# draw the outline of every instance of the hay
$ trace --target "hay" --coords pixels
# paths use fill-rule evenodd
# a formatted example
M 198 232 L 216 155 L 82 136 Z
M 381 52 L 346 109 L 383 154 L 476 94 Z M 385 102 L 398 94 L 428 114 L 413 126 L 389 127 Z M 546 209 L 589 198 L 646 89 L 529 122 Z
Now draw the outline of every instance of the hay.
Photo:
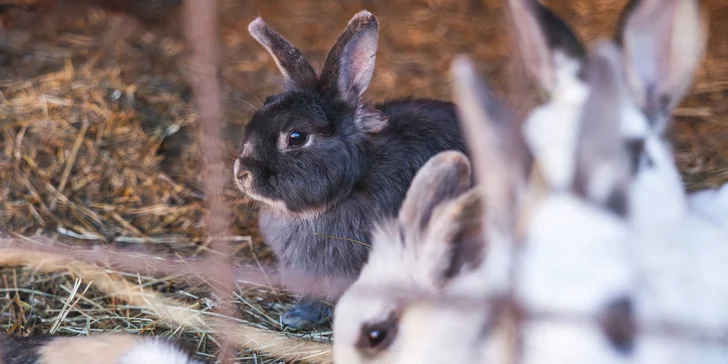
M 83 293 L 78 293 L 79 284 L 75 285 L 67 298 L 61 311 L 63 319 L 53 321 L 52 334 L 67 317 L 68 310 L 72 307 L 76 312 L 84 313 L 78 304 L 81 299 L 88 299 L 86 295 L 91 287 L 100 291 L 107 296 L 117 298 L 138 310 L 143 310 L 158 321 L 157 324 L 166 326 L 171 329 L 206 334 L 214 333 L 213 324 L 218 317 L 194 304 L 190 305 L 175 299 L 169 298 L 140 284 L 134 284 L 115 273 L 59 255 L 39 252 L 30 252 L 25 249 L 11 249 L 5 248 L 0 257 L 0 267 L 29 267 L 36 273 L 47 273 L 66 272 L 72 277 L 77 278 L 86 283 Z M 302 340 L 268 330 L 255 328 L 245 321 L 236 320 L 239 325 L 232 337 L 237 347 L 264 352 L 277 359 L 290 360 L 305 360 L 312 363 L 331 363 L 329 345 Z M 75 302 L 68 307 L 71 301 Z
M 41 20 L 30 18 L 0 37 L 0 228 L 26 237 L 41 234 L 70 243 L 138 250 L 151 254 L 172 253 L 189 260 L 209 253 L 211 241 L 205 223 L 208 201 L 200 170 L 200 149 L 193 140 L 198 122 L 184 76 L 189 68 L 184 56 L 185 46 L 178 22 L 151 27 L 118 18 L 91 7 L 47 14 Z M 223 162 L 231 167 L 241 128 L 266 96 L 280 89 L 280 77 L 273 61 L 247 33 L 247 24 L 258 15 L 300 47 L 312 63 L 320 65 L 338 33 L 353 14 L 365 7 L 379 17 L 381 26 L 380 45 L 374 79 L 366 96 L 375 101 L 406 95 L 451 99 L 449 68 L 453 55 L 468 52 L 498 90 L 504 90 L 510 81 L 508 73 L 514 50 L 504 23 L 502 0 L 272 1 L 220 0 L 219 5 L 226 121 Z M 104 272 L 95 277 L 82 276 L 74 261 L 40 273 L 32 269 L 10 268 L 9 260 L 0 271 L 0 326 L 5 333 L 36 334 L 49 331 L 57 321 L 57 335 L 72 335 L 111 330 L 182 338 L 194 344 L 201 356 L 210 356 L 218 346 L 210 331 L 189 324 L 180 326 L 138 302 L 119 303 L 124 293 L 140 282 L 151 296 L 176 302 L 174 307 L 196 307 L 207 312 L 218 299 L 199 283 L 191 283 L 178 275 L 133 275 Z M 728 120 L 728 47 L 721 18 L 728 13 L 728 1 L 706 0 L 712 18 L 709 53 L 691 95 L 677 111 L 678 121 L 674 131 L 678 165 L 691 191 L 719 185 L 728 181 Z M 223 194 L 234 215 L 229 240 L 237 263 L 270 264 L 275 260 L 257 232 L 255 207 L 247 204 L 228 182 Z M 234 299 L 243 321 L 271 335 L 282 335 L 278 317 L 293 303 L 289 295 L 275 286 L 237 288 Z M 589 41 L 608 34 L 616 22 L 617 11 L 626 1 L 583 0 L 579 1 L 547 1 Z M 251 340 L 240 355 L 243 362 L 274 362 L 280 358 L 264 354 L 269 350 Z M 330 329 L 320 328 L 297 336 L 329 343 Z M 100 287 L 104 274 L 127 282 L 109 292 Z M 39 264 L 26 256 L 25 263 Z

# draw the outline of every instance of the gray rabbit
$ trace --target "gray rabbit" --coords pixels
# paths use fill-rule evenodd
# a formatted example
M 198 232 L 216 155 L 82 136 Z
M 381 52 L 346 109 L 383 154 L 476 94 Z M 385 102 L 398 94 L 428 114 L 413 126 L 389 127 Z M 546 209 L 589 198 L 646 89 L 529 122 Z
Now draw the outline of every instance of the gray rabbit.
M 259 226 L 265 239 L 279 258 L 282 283 L 303 296 L 297 305 L 284 314 L 281 321 L 286 326 L 299 329 L 323 322 L 331 315 L 332 308 L 323 303 L 324 299 L 335 301 L 356 279 L 369 254 L 370 232 L 381 218 L 396 215 L 415 173 L 430 158 L 442 150 L 465 150 L 453 103 L 449 102 L 413 99 L 392 101 L 370 106 L 361 99 L 373 75 L 378 39 L 378 21 L 370 12 L 362 11 L 353 17 L 330 51 L 319 77 L 298 49 L 258 18 L 249 25 L 250 34 L 271 54 L 287 82 L 284 92 L 269 97 L 247 125 L 234 169 L 236 186 L 248 196 L 261 204 Z

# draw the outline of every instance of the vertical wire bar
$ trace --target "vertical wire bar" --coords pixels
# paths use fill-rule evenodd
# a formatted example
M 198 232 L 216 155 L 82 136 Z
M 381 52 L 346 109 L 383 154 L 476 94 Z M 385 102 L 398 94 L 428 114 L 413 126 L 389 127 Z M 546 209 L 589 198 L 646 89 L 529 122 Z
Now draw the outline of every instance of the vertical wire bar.
M 214 309 L 224 317 L 234 317 L 235 313 L 231 290 L 235 287 L 235 279 L 232 267 L 231 252 L 228 242 L 215 238 L 219 236 L 228 236 L 228 211 L 223 199 L 223 194 L 225 183 L 225 166 L 221 140 L 223 115 L 222 108 L 222 92 L 218 78 L 220 59 L 220 47 L 218 43 L 217 12 L 215 0 L 189 0 L 185 3 L 184 16 L 185 22 L 184 31 L 190 54 L 189 64 L 190 68 L 189 80 L 199 117 L 198 141 L 202 155 L 202 161 L 204 168 L 203 176 L 209 208 L 206 220 L 212 251 L 209 258 L 215 261 L 214 269 L 219 270 L 218 278 L 211 280 L 212 287 L 219 301 Z M 235 355 L 230 338 L 234 327 L 229 320 L 221 320 L 217 323 L 216 332 L 220 334 L 221 345 L 218 357 L 221 363 L 233 363 Z

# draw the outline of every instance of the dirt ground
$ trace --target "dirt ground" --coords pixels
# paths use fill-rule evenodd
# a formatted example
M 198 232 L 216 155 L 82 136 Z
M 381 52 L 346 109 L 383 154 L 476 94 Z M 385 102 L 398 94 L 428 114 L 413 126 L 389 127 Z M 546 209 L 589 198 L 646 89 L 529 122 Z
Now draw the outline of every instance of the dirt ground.
M 137 249 L 175 251 L 189 256 L 204 252 L 206 241 L 203 220 L 205 205 L 199 165 L 199 151 L 194 144 L 195 117 L 184 77 L 186 66 L 180 20 L 173 13 L 163 25 L 145 25 L 86 6 L 43 14 L 24 14 L 24 22 L 8 27 L 0 44 L 0 228 L 26 237 L 38 234 Z M 247 26 L 257 15 L 299 47 L 312 64 L 321 66 L 327 51 L 352 15 L 364 8 L 374 13 L 380 21 L 380 38 L 374 78 L 365 96 L 373 102 L 401 96 L 451 99 L 449 67 L 454 54 L 469 53 L 498 89 L 505 87 L 515 51 L 504 16 L 503 0 L 327 0 L 265 1 L 219 0 L 226 110 L 226 147 L 232 182 L 232 164 L 242 128 L 266 96 L 281 90 L 281 77 L 271 57 L 248 35 Z M 91 286 L 70 309 L 63 308 L 76 283 L 71 273 L 34 274 L 31 270 L 0 268 L 0 332 L 22 334 L 56 333 L 67 336 L 112 329 L 188 338 L 204 358 L 216 347 L 207 333 L 165 328 L 143 310 L 121 304 Z M 720 36 L 728 30 L 728 1 L 705 1 L 711 17 L 709 52 L 690 96 L 676 112 L 677 120 L 674 136 L 679 166 L 690 190 L 719 185 L 728 180 L 728 100 L 728 38 Z M 624 1 L 589 0 L 572 1 L 546 1 L 588 41 L 610 35 Z M 232 227 L 238 260 L 270 262 L 274 259 L 257 232 L 255 207 L 244 200 L 230 184 L 225 192 L 235 212 Z M 290 296 L 272 287 L 241 290 L 238 303 L 244 320 L 262 329 L 279 330 L 278 316 L 291 304 Z M 179 299 L 209 307 L 204 289 L 176 281 L 172 277 L 158 278 L 130 276 Z M 276 362 L 252 349 L 240 354 L 241 362 Z M 327 327 L 297 335 L 316 340 L 329 341 L 330 331 Z

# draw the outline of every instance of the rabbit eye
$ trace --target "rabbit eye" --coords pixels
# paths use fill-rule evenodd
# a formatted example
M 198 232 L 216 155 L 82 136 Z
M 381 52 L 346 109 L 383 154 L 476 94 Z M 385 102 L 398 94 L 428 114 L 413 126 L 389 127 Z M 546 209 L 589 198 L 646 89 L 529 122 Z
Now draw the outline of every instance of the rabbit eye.
M 387 330 L 378 329 L 374 329 L 369 332 L 368 339 L 370 348 L 371 347 L 376 347 L 380 345 L 386 338 L 387 334 Z
M 384 350 L 388 348 L 394 340 L 397 332 L 396 322 L 390 321 L 372 325 L 365 325 L 362 329 L 359 341 L 359 346 L 367 350 Z
M 288 134 L 288 147 L 290 148 L 295 147 L 299 147 L 303 145 L 307 142 L 308 138 L 307 134 L 303 132 L 302 132 L 293 131 Z

